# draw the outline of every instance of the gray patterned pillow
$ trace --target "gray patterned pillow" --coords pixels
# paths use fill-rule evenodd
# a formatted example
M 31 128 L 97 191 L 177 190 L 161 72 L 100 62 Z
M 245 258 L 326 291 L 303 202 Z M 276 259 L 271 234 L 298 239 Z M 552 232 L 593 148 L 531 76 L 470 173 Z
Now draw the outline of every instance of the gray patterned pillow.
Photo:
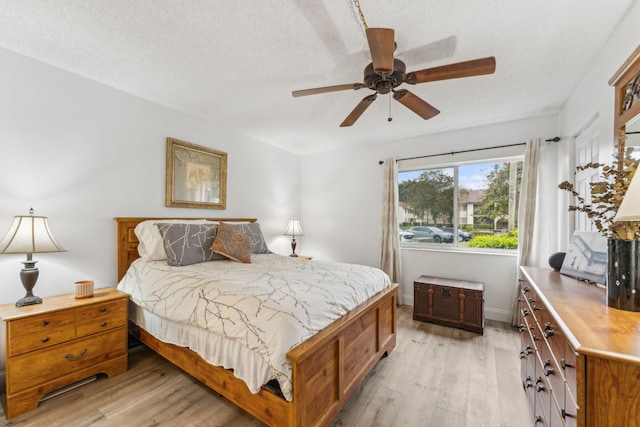
M 245 234 L 251 237 L 254 242 L 252 250 L 252 254 L 267 254 L 271 253 L 267 246 L 265 239 L 261 231 L 260 224 L 258 223 L 237 224 L 233 224 L 225 223 L 239 229 Z
M 227 258 L 212 251 L 211 247 L 216 237 L 218 226 L 217 224 L 163 223 L 158 223 L 157 225 L 163 240 L 163 244 L 167 257 L 167 263 L 172 266 L 182 266 L 194 264 L 207 261 L 220 260 L 228 259 Z

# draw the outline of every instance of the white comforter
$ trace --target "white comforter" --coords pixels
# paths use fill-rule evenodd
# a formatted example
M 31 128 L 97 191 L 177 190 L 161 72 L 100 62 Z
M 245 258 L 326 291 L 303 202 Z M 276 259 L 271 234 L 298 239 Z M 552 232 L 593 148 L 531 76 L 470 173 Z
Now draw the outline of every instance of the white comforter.
M 208 361 L 234 370 L 234 374 L 245 381 L 252 392 L 256 392 L 271 379 L 277 379 L 286 399 L 291 401 L 291 366 L 285 356 L 288 351 L 379 291 L 390 285 L 389 277 L 379 269 L 350 264 L 309 261 L 272 254 L 264 255 L 252 255 L 252 264 L 244 264 L 231 261 L 214 261 L 180 267 L 169 267 L 165 261 L 151 261 L 135 260 L 118 286 L 119 290 L 129 293 L 137 305 L 161 318 L 211 332 L 213 345 L 207 345 L 206 354 L 200 354 Z M 243 354 L 249 354 L 269 369 L 247 369 Z M 228 349 L 221 339 L 222 335 L 228 339 Z M 218 352 L 215 356 L 207 354 L 211 351 Z

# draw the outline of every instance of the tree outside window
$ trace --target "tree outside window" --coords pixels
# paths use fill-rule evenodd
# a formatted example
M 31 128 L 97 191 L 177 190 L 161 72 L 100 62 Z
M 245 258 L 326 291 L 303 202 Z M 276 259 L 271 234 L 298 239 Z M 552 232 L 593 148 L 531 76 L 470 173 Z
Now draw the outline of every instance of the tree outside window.
M 400 227 L 404 232 L 401 236 L 402 246 L 417 247 L 442 245 L 479 248 L 510 249 L 517 249 L 517 215 L 522 175 L 522 160 L 512 160 L 510 161 L 494 161 L 404 172 L 398 173 L 400 207 L 403 211 Z

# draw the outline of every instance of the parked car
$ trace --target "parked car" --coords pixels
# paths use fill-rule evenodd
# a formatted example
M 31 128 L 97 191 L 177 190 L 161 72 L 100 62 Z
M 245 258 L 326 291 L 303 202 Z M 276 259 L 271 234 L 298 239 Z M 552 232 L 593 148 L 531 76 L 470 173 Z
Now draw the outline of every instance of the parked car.
M 458 241 L 460 242 L 472 240 L 470 239 L 473 238 L 473 234 L 471 233 L 460 230 L 457 231 L 458 235 Z M 442 230 L 450 233 L 454 234 L 453 228 L 451 227 L 441 227 Z
M 416 226 L 407 230 L 414 234 L 414 239 L 429 239 L 436 243 L 446 242 L 449 243 L 453 242 L 453 234 L 442 230 L 436 227 L 430 226 Z
M 409 242 L 413 240 L 415 236 L 414 235 L 412 232 L 400 229 L 399 231 L 400 241 L 403 242 Z

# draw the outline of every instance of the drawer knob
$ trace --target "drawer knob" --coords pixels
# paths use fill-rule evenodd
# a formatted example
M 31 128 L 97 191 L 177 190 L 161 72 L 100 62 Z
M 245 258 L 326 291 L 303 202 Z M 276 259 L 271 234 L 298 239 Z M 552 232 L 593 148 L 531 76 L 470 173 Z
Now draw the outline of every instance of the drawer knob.
M 524 332 L 526 329 L 527 328 L 523 325 L 521 323 L 518 327 L 519 332 Z
M 41 323 L 42 326 L 46 326 L 51 322 L 48 320 L 43 320 Z
M 451 293 L 449 289 L 448 288 L 445 288 L 441 289 L 441 294 L 446 298 L 450 297 Z
M 104 327 L 108 325 L 108 324 L 107 322 L 103 322 L 99 325 L 102 327 Z
M 555 334 L 555 330 L 552 328 L 550 323 L 548 322 L 546 323 L 545 324 L 545 330 L 543 336 L 544 334 L 545 338 L 550 338 L 554 336 Z
M 526 307 L 524 310 L 523 308 L 523 317 L 527 317 L 529 315 L 529 311 Z
M 75 361 L 79 360 L 83 358 L 87 351 L 87 349 L 83 349 L 78 356 L 73 356 L 72 354 L 68 354 L 64 357 L 67 359 L 71 361 Z
M 107 311 L 107 307 L 101 307 L 100 309 L 100 313 L 101 312 L 103 313 Z
M 530 290 L 528 286 L 524 286 L 523 290 L 522 291 L 525 295 Z
M 49 337 L 45 337 L 41 339 L 42 343 L 45 343 L 49 341 L 50 340 Z
M 536 390 L 537 392 L 541 392 L 545 390 L 545 387 L 544 382 L 543 382 L 541 377 L 538 377 L 536 380 Z
M 533 383 L 531 378 L 532 377 L 528 376 L 523 384 L 524 389 L 533 387 Z

